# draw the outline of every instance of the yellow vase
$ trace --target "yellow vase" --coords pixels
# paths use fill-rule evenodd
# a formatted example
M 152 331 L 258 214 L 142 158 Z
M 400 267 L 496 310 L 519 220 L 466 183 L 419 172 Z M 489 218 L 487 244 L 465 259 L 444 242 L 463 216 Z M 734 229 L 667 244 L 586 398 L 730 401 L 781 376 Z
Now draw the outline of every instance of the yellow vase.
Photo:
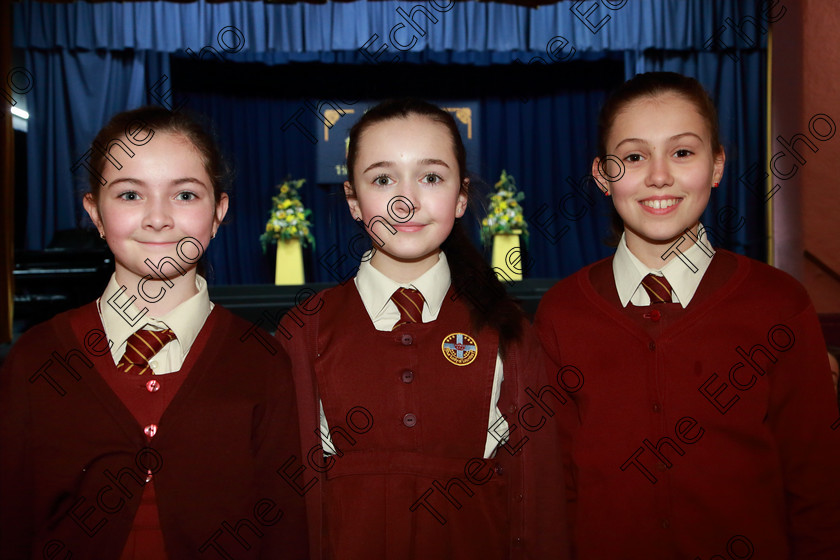
M 304 275 L 302 251 L 299 239 L 293 239 L 289 240 L 277 240 L 277 252 L 275 278 L 275 285 L 296 285 L 304 283 Z
M 513 280 L 515 281 L 522 280 L 521 267 L 521 261 L 522 257 L 518 250 L 520 246 L 519 234 L 495 234 L 493 238 L 492 261 L 491 259 L 492 266 L 501 281 Z M 509 253 L 512 264 L 507 262 Z

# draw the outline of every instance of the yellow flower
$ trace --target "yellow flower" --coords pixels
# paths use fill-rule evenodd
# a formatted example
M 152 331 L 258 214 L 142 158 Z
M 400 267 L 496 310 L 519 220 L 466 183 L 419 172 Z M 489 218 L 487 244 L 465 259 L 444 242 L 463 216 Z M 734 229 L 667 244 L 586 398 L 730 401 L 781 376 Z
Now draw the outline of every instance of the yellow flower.
M 293 234 L 297 233 L 297 229 L 296 226 L 290 226 L 289 229 L 289 233 Z
M 284 194 L 288 193 L 289 189 L 289 187 L 285 184 L 283 184 L 280 189 L 280 192 Z
M 282 208 L 287 208 L 292 205 L 292 200 L 286 199 L 281 203 Z

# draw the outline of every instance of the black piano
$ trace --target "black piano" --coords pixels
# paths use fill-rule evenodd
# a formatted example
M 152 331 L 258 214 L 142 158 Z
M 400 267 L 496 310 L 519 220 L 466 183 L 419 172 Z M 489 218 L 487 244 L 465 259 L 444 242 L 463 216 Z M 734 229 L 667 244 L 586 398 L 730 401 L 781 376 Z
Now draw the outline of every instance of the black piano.
M 113 255 L 95 230 L 64 230 L 56 233 L 49 247 L 41 251 L 16 251 L 13 275 L 15 287 L 14 302 L 15 332 L 19 333 L 38 323 L 46 320 L 61 312 L 77 307 L 94 300 L 101 295 L 113 271 Z

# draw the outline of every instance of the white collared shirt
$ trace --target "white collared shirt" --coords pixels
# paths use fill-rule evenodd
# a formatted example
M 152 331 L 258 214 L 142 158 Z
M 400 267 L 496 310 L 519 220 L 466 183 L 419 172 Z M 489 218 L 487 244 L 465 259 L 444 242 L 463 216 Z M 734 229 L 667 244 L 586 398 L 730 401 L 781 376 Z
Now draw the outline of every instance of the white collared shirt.
M 612 262 L 615 283 L 622 306 L 626 307 L 628 303 L 638 306 L 650 306 L 650 297 L 640 283 L 648 273 L 658 276 L 664 276 L 672 288 L 672 302 L 681 304 L 683 308 L 688 306 L 713 258 L 714 250 L 704 242 L 704 249 L 692 242 L 690 248 L 679 247 L 685 259 L 696 267 L 696 272 L 677 255 L 660 269 L 650 269 L 633 254 L 626 245 L 625 235 L 623 233 Z M 702 232 L 703 228 L 701 223 L 698 231 Z M 705 251 L 711 251 L 711 256 Z
M 365 308 L 376 330 L 381 331 L 390 331 L 400 318 L 400 312 L 390 297 L 400 287 L 417 289 L 424 297 L 422 316 L 423 323 L 436 320 L 451 283 L 450 269 L 445 255 L 441 250 L 438 262 L 417 279 L 406 284 L 399 283 L 389 278 L 370 264 L 369 253 L 364 256 L 354 280 Z M 501 383 L 504 379 L 502 358 L 497 353 L 485 450 L 484 458 L 492 458 L 500 441 L 490 432 L 507 433 L 508 427 L 506 420 L 502 420 L 501 424 L 490 430 L 503 416 L 498 407 Z M 334 454 L 335 450 L 329 436 L 329 429 L 322 403 L 320 410 L 322 444 L 326 454 Z
M 180 370 L 190 349 L 215 305 L 209 299 L 206 280 L 197 273 L 195 282 L 198 293 L 186 300 L 161 317 L 155 319 L 148 311 L 133 327 L 123 315 L 130 317 L 137 317 L 141 311 L 143 300 L 136 300 L 123 312 L 119 312 L 108 303 L 109 299 L 121 289 L 113 274 L 101 297 L 97 301 L 97 307 L 107 337 L 111 344 L 111 355 L 117 365 L 125 352 L 127 339 L 137 331 L 146 328 L 150 330 L 172 329 L 177 338 L 166 345 L 152 358 L 149 365 L 155 375 L 162 375 Z M 112 302 L 118 307 L 124 306 L 129 296 L 123 294 Z

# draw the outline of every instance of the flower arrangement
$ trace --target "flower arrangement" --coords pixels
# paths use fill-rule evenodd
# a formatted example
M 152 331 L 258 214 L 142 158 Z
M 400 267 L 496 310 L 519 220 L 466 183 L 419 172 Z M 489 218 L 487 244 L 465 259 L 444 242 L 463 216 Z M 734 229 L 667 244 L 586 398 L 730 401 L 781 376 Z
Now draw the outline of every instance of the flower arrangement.
M 315 239 L 311 232 L 311 223 L 308 218 L 311 214 L 310 209 L 305 209 L 300 199 L 298 192 L 304 183 L 305 179 L 292 180 L 288 177 L 282 184 L 277 186 L 279 193 L 272 197 L 273 206 L 264 232 L 260 237 L 262 248 L 265 253 L 268 244 L 283 240 L 299 239 L 303 248 L 309 244 L 315 245 Z
M 481 240 L 487 245 L 495 234 L 507 234 L 522 235 L 526 245 L 528 238 L 528 227 L 523 215 L 523 210 L 519 203 L 524 199 L 524 193 L 517 191 L 514 177 L 502 170 L 500 179 L 495 185 L 495 192 L 489 196 L 490 202 L 488 214 L 481 222 Z

